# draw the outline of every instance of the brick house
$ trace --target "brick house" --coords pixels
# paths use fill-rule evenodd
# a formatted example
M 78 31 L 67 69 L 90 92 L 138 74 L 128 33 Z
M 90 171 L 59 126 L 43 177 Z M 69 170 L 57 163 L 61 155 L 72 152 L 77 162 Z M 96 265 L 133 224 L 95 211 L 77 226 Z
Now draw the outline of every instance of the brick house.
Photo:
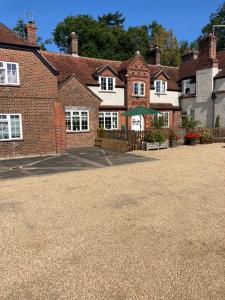
M 182 118 L 186 118 L 187 114 L 193 116 L 196 120 L 200 121 L 199 126 L 213 127 L 217 116 L 220 116 L 221 126 L 225 128 L 225 51 L 216 51 L 216 37 L 210 33 L 199 41 L 199 51 L 193 50 L 187 52 L 182 58 L 182 63 L 179 69 L 179 83 L 181 86 L 181 92 L 180 101 L 182 113 Z
M 161 51 L 157 48 L 151 50 L 150 64 L 147 64 L 139 52 L 133 57 L 126 61 L 117 61 L 84 57 L 78 56 L 78 38 L 76 34 L 72 32 L 71 37 L 71 45 L 69 54 L 54 53 L 43 51 L 42 54 L 50 64 L 54 66 L 59 72 L 58 80 L 59 86 L 69 77 L 74 74 L 79 81 L 101 100 L 99 110 L 99 126 L 107 130 L 118 129 L 124 127 L 134 130 L 140 130 L 140 116 L 126 119 L 122 114 L 125 111 L 136 106 L 141 105 L 159 110 L 164 115 L 165 127 L 177 127 L 180 123 L 179 88 L 177 83 L 178 77 L 178 68 L 165 66 L 161 66 Z M 151 126 L 151 117 L 144 117 L 141 126 L 143 130 Z M 154 118 L 158 117 L 155 114 Z

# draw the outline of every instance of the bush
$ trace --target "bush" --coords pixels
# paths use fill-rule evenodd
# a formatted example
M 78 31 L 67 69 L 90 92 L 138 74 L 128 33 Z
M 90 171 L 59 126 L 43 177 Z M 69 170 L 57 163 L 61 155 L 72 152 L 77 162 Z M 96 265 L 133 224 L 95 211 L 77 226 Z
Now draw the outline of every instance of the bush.
M 188 130 L 196 128 L 200 123 L 200 122 L 196 120 L 191 116 L 192 117 L 187 117 L 187 119 L 183 121 L 183 122 L 182 126 Z
M 162 131 L 158 130 L 154 130 L 156 131 L 150 131 L 149 133 L 145 134 L 144 139 L 144 141 L 149 143 L 153 143 L 157 142 L 161 144 L 161 143 L 165 142 L 166 139 L 165 136 Z
M 211 130 L 207 128 L 203 128 L 200 133 L 200 143 L 211 143 L 213 140 L 213 136 Z
M 215 126 L 217 128 L 221 127 L 220 126 L 220 117 L 219 115 L 216 117 Z
M 175 141 L 179 140 L 179 137 L 177 133 L 174 129 L 170 129 L 169 134 L 169 140 L 172 141 L 172 140 Z

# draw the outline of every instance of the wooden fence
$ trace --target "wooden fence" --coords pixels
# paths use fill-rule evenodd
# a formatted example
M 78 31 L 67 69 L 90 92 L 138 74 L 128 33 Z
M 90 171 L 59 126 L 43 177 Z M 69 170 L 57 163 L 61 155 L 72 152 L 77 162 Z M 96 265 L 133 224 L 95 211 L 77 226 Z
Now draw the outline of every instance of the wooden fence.
M 152 130 L 157 130 L 153 128 L 147 131 L 143 131 L 121 130 L 106 130 L 98 129 L 98 138 L 104 138 L 128 141 L 128 151 L 137 150 L 137 149 L 141 149 L 141 144 L 144 139 L 145 134 Z M 225 128 L 212 128 L 210 129 L 213 135 L 216 139 L 225 138 Z M 179 128 L 175 130 L 179 137 L 179 141 L 182 145 L 183 143 L 184 137 L 186 133 L 186 129 L 184 128 Z M 168 128 L 163 128 L 159 130 L 162 131 L 165 135 L 168 140 L 168 138 L 170 129 Z M 197 128 L 196 127 L 195 132 L 200 132 L 202 128 Z

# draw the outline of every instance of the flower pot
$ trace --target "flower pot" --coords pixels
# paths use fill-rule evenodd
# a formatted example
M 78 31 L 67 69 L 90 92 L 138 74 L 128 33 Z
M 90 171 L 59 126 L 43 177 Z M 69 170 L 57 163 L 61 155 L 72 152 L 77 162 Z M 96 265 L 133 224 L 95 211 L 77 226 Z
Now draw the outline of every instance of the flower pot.
M 185 139 L 185 144 L 188 145 L 195 146 L 197 144 L 197 140 L 195 139 Z
M 173 139 L 175 140 L 170 140 L 170 142 L 169 146 L 173 148 L 176 147 L 177 147 L 177 140 Z

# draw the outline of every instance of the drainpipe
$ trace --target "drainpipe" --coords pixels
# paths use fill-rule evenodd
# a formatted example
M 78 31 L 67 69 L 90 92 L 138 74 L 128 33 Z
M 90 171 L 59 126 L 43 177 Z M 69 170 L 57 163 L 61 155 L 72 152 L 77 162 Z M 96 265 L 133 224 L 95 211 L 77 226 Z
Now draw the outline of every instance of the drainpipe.
M 215 102 L 217 97 L 215 93 L 216 92 L 212 92 L 212 96 L 210 97 L 212 97 L 213 105 L 213 126 L 212 127 L 216 126 L 215 125 Z

